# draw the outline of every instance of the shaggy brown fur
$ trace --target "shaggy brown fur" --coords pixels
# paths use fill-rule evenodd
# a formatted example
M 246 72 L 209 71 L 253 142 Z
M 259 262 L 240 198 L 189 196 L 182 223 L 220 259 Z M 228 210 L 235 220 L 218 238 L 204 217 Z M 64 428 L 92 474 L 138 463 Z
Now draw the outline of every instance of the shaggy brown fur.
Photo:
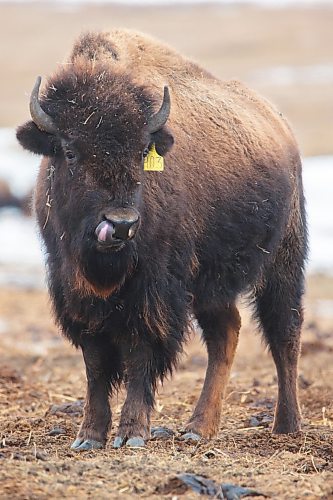
M 182 348 L 190 315 L 194 313 L 202 329 L 209 356 L 204 389 L 186 430 L 204 436 L 213 436 L 218 430 L 221 404 L 236 347 L 240 323 L 235 301 L 241 292 L 252 292 L 257 317 L 278 369 L 279 391 L 274 432 L 294 432 L 300 429 L 296 382 L 300 332 L 302 321 L 303 268 L 306 254 L 306 228 L 299 151 L 287 122 L 272 105 L 237 81 L 221 81 L 168 47 L 144 35 L 120 30 L 109 33 L 85 34 L 76 43 L 68 62 L 49 79 L 40 103 L 60 132 L 44 133 L 31 121 L 18 129 L 18 138 L 24 147 L 45 156 L 41 165 L 35 196 L 36 212 L 48 253 L 49 284 L 56 317 L 65 334 L 82 349 L 87 369 L 88 390 L 85 416 L 74 447 L 80 450 L 105 444 L 111 421 L 108 396 L 113 386 L 125 379 L 128 391 L 115 445 L 140 443 L 150 435 L 149 425 L 156 381 L 172 369 Z M 140 226 L 133 240 L 125 242 L 119 251 L 101 251 L 94 232 L 109 209 L 133 206 L 140 215 Z M 166 126 L 149 135 L 147 124 L 161 102 L 164 84 L 168 86 L 171 97 L 171 113 Z M 153 144 L 165 160 L 165 172 L 144 172 L 142 153 Z

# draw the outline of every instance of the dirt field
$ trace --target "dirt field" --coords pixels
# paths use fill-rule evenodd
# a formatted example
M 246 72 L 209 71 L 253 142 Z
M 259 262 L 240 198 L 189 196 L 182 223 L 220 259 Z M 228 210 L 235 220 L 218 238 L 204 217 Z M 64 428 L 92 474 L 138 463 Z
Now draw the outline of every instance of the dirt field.
M 146 449 L 111 449 L 123 397 L 122 393 L 113 399 L 114 423 L 109 443 L 105 451 L 78 453 L 71 451 L 69 447 L 75 436 L 81 417 L 82 405 L 73 403 L 84 399 L 85 389 L 84 369 L 81 355 L 59 336 L 51 320 L 46 293 L 34 291 L 0 290 L 0 401 L 0 498 L 9 498 L 132 498 L 136 496 L 156 498 L 195 498 L 196 494 L 178 486 L 174 478 L 180 472 L 196 473 L 224 483 L 232 483 L 253 488 L 264 494 L 276 499 L 333 499 L 333 313 L 333 279 L 317 275 L 309 280 L 306 302 L 306 317 L 303 340 L 303 352 L 300 365 L 300 398 L 304 420 L 303 433 L 291 436 L 271 436 L 270 429 L 277 390 L 275 372 L 270 355 L 266 353 L 247 312 L 242 310 L 243 324 L 240 343 L 229 386 L 219 433 L 216 439 L 195 445 L 181 443 L 178 432 L 189 417 L 203 382 L 206 357 L 197 335 L 187 346 L 187 351 L 173 379 L 160 388 L 153 424 L 164 425 L 176 432 L 175 436 L 168 441 L 149 442 Z M 67 414 L 55 411 L 55 406 L 68 403 Z

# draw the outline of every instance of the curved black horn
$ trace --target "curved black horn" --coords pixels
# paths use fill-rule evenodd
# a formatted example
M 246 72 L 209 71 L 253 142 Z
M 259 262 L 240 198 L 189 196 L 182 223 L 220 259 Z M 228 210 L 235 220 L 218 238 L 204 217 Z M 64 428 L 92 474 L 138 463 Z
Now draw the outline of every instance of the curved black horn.
M 41 78 L 42 77 L 38 76 L 30 97 L 30 111 L 31 117 L 33 121 L 37 126 L 40 130 L 51 134 L 55 134 L 58 131 L 52 119 L 41 107 L 39 101 L 39 90 L 41 82 Z
M 151 117 L 148 121 L 148 129 L 150 133 L 156 132 L 162 128 L 165 124 L 168 119 L 170 112 L 171 105 L 170 98 L 169 90 L 167 86 L 164 86 L 164 92 L 163 101 L 161 106 L 158 112 Z

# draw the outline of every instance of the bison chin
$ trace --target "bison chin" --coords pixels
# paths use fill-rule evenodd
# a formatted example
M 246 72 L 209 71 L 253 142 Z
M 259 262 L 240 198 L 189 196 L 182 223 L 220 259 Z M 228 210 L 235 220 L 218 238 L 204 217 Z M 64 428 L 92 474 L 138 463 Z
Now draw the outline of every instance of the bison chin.
M 79 266 L 81 274 L 80 278 L 76 280 L 80 288 L 84 290 L 84 294 L 92 294 L 102 297 L 106 297 L 115 291 L 120 289 L 128 276 L 132 275 L 135 269 L 137 261 L 136 245 L 132 242 L 128 242 L 119 247 L 120 251 L 101 251 L 97 248 L 87 250 L 83 252 L 79 261 Z

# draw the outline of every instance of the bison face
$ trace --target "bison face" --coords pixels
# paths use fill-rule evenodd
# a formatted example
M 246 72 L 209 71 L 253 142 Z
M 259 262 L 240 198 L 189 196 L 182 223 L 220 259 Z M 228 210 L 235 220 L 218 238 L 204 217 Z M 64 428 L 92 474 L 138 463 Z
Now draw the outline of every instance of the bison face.
M 170 113 L 170 99 L 167 87 L 165 87 L 162 105 L 155 115 L 151 113 L 152 104 L 142 90 L 134 87 L 125 93 L 112 95 L 112 88 L 96 95 L 96 76 L 89 82 L 87 75 L 78 83 L 78 77 L 65 79 L 62 74 L 62 81 L 53 81 L 43 102 L 39 102 L 40 77 L 37 81 L 31 96 L 30 106 L 32 121 L 18 128 L 17 138 L 26 149 L 46 157 L 42 163 L 36 194 L 36 209 L 40 226 L 50 254 L 57 251 L 53 247 L 55 242 L 66 250 L 66 258 L 72 257 L 88 280 L 100 284 L 109 280 L 108 269 L 112 268 L 113 281 L 117 274 L 115 261 L 119 263 L 118 268 L 125 267 L 136 258 L 136 242 L 143 219 L 142 195 L 145 185 L 143 166 L 144 157 L 151 144 L 155 142 L 158 153 L 164 155 L 172 145 L 173 141 L 171 134 L 164 127 Z M 51 236 L 53 230 L 56 234 Z
M 93 250 L 103 253 L 117 252 L 134 239 L 141 224 L 142 191 L 144 180 L 143 167 L 145 143 L 141 141 L 136 144 L 128 144 L 123 148 L 106 140 L 94 142 L 94 137 L 84 140 L 76 134 L 54 136 L 40 131 L 33 121 L 19 128 L 17 135 L 20 142 L 31 150 L 42 152 L 37 148 L 42 148 L 46 157 L 42 162 L 37 189 L 36 206 L 42 233 L 46 232 L 51 224 L 67 235 L 67 239 L 79 245 L 80 252 L 88 246 Z M 42 220 L 46 218 L 45 209 L 48 217 L 48 225 Z M 50 204 L 49 210 L 45 208 Z M 75 249 L 76 255 L 79 249 Z
M 85 257 L 88 252 L 97 252 L 108 254 L 119 251 L 130 245 L 136 236 L 141 223 L 142 189 L 144 180 L 142 169 L 143 156 L 141 144 L 128 145 L 125 152 L 122 148 L 110 147 L 106 141 L 98 143 L 98 148 L 90 140 L 86 143 L 79 139 L 61 139 L 61 150 L 51 161 L 54 165 L 52 187 L 54 194 L 55 211 L 61 221 L 64 231 L 73 236 L 73 241 L 79 242 L 75 253 L 79 254 L 83 253 Z

